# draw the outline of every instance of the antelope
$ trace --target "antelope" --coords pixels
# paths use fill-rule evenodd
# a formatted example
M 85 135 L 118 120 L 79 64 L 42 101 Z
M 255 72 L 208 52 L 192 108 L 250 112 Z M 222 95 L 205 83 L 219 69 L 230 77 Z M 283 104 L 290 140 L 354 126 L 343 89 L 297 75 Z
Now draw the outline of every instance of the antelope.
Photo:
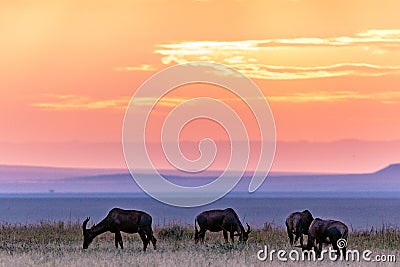
M 305 210 L 301 212 L 294 212 L 292 213 L 287 217 L 285 222 L 289 239 L 290 245 L 291 245 L 295 244 L 298 240 L 300 237 L 300 242 L 301 248 L 303 245 L 303 235 L 307 235 L 309 227 L 313 220 L 313 216 L 309 210 Z M 295 240 L 293 235 L 293 234 L 295 235 Z
M 95 237 L 108 231 L 115 234 L 115 245 L 117 249 L 119 245 L 123 250 L 123 244 L 122 237 L 120 232 L 131 233 L 139 233 L 140 236 L 143 243 L 143 251 L 146 251 L 147 245 L 151 242 L 156 250 L 156 239 L 153 235 L 151 224 L 152 224 L 152 217 L 148 214 L 142 211 L 132 210 L 125 210 L 117 208 L 113 208 L 103 220 L 99 223 L 94 225 L 89 229 L 86 228 L 90 217 L 85 219 L 82 226 L 84 239 L 83 244 L 83 249 L 87 249 L 88 247 Z
M 340 256 L 340 249 L 342 249 L 342 254 L 345 258 L 346 254 L 346 250 L 348 233 L 348 227 L 343 223 L 339 221 L 331 220 L 323 220 L 319 218 L 315 218 L 311 224 L 308 231 L 308 241 L 306 246 L 302 246 L 302 250 L 310 250 L 314 247 L 315 252 L 318 257 L 321 255 L 322 247 L 323 243 L 332 245 L 338 256 Z M 343 243 L 338 246 L 338 241 L 343 240 Z
M 195 243 L 197 244 L 200 239 L 202 243 L 204 242 L 205 232 L 208 230 L 212 232 L 216 232 L 223 231 L 223 235 L 226 242 L 228 242 L 228 231 L 230 234 L 230 238 L 233 243 L 234 241 L 234 236 L 239 236 L 239 241 L 247 241 L 250 231 L 250 227 L 247 223 L 247 230 L 246 232 L 236 213 L 232 208 L 228 208 L 224 210 L 213 210 L 205 211 L 197 215 L 195 219 Z M 197 228 L 196 224 L 198 224 L 200 228 L 200 232 Z M 237 234 L 234 233 L 237 232 Z

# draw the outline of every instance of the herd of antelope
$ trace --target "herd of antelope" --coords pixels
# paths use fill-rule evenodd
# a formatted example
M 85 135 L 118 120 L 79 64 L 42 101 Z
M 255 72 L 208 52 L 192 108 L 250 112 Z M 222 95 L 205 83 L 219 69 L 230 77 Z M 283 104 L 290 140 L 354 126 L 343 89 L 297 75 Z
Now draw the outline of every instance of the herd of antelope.
M 321 252 L 323 243 L 332 245 L 338 255 L 340 253 L 337 241 L 343 239 L 347 241 L 348 232 L 348 228 L 343 222 L 332 220 L 323 220 L 319 218 L 314 219 L 310 211 L 305 210 L 301 212 L 293 212 L 287 217 L 285 222 L 290 245 L 294 245 L 300 238 L 300 246 L 294 246 L 307 250 L 314 249 L 318 256 Z M 130 234 L 138 233 L 143 243 L 143 251 L 146 251 L 148 244 L 152 243 L 155 250 L 157 239 L 153 236 L 152 225 L 152 217 L 145 212 L 134 210 L 125 210 L 117 208 L 113 208 L 101 222 L 88 229 L 87 224 L 91 217 L 86 218 L 83 223 L 83 249 L 87 249 L 90 244 L 96 236 L 106 232 L 110 232 L 115 234 L 115 245 L 117 249 L 119 245 L 123 250 L 123 243 L 120 231 Z M 236 212 L 232 208 L 228 208 L 224 210 L 210 210 L 202 212 L 195 217 L 195 243 L 204 242 L 204 239 L 206 231 L 215 232 L 223 231 L 223 235 L 226 242 L 228 242 L 228 231 L 231 242 L 234 242 L 234 236 L 239 236 L 239 241 L 243 242 L 247 242 L 251 228 L 247 223 L 247 230 L 245 230 Z M 306 245 L 303 244 L 303 234 L 308 236 Z M 345 246 L 341 248 L 344 256 L 346 252 Z

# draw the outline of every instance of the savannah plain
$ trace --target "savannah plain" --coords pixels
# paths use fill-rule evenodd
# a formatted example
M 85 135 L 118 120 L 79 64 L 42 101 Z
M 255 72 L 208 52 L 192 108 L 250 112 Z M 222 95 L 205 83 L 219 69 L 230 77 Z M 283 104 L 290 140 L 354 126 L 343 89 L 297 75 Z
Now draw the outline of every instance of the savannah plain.
M 81 225 L 77 223 L 52 223 L 44 222 L 36 225 L 18 225 L 4 224 L 0 226 L 0 266 L 273 266 L 277 265 L 292 266 L 321 266 L 321 262 L 293 262 L 289 258 L 288 262 L 278 262 L 276 254 L 274 260 L 259 261 L 256 256 L 258 251 L 267 245 L 269 250 L 291 250 L 285 229 L 266 223 L 263 228 L 252 230 L 248 242 L 242 245 L 238 242 L 226 244 L 223 239 L 222 233 L 213 233 L 207 232 L 204 244 L 195 245 L 193 238 L 194 228 L 189 225 L 185 226 L 173 225 L 153 228 L 157 241 L 157 250 L 153 250 L 153 246 L 148 247 L 146 252 L 142 252 L 142 242 L 137 234 L 129 235 L 123 233 L 124 249 L 116 249 L 114 245 L 114 234 L 106 233 L 96 238 L 86 251 L 82 249 L 83 238 Z M 371 259 L 376 255 L 395 255 L 398 260 L 400 254 L 398 249 L 400 242 L 400 229 L 383 227 L 378 230 L 372 229 L 368 231 L 351 231 L 348 240 L 348 249 L 356 249 L 360 251 L 368 249 L 372 251 Z M 341 261 L 332 262 L 325 258 L 322 266 L 398 266 L 396 262 L 386 262 L 382 263 L 374 262 L 368 263 L 364 261 L 357 262 Z

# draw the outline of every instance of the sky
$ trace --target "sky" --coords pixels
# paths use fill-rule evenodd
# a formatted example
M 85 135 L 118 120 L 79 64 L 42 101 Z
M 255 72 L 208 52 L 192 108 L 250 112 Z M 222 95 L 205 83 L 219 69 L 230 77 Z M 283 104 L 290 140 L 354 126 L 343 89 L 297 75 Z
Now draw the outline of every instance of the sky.
M 251 78 L 260 87 L 274 114 L 278 142 L 307 142 L 314 144 L 348 140 L 361 140 L 367 142 L 397 142 L 400 138 L 400 22 L 398 15 L 399 1 L 352 0 L 340 1 L 294 0 L 270 1 L 176 1 L 132 0 L 128 1 L 1 1 L 0 6 L 0 119 L 1 125 L 0 138 L 3 154 L 0 158 L 0 164 L 48 165 L 84 167 L 125 167 L 120 149 L 105 150 L 114 160 L 96 160 L 102 145 L 120 144 L 125 110 L 131 97 L 143 82 L 157 72 L 175 64 L 196 61 L 205 61 L 226 64 Z M 208 96 L 220 99 L 232 106 L 246 121 L 252 141 L 257 141 L 254 124 L 243 103 L 222 89 L 209 86 L 187 86 L 165 96 L 152 118 L 158 126 L 174 106 L 187 99 L 199 96 Z M 361 171 L 400 161 L 400 152 L 388 145 L 385 153 L 385 161 L 376 162 L 378 154 L 367 150 L 370 155 L 355 167 L 338 165 L 328 171 Z M 212 138 L 223 141 L 228 137 L 221 128 L 209 122 L 187 125 L 181 137 L 186 141 L 197 141 L 205 136 L 200 129 L 206 125 Z M 289 152 L 281 150 L 277 146 L 280 162 L 289 162 L 276 169 L 282 171 L 290 169 L 290 162 L 295 161 Z M 296 168 L 301 171 L 324 171 L 301 157 Z M 355 147 L 349 142 L 341 142 L 344 155 L 354 155 L 354 150 L 360 151 L 359 144 Z M 158 142 L 156 128 L 149 136 L 149 142 Z M 69 153 L 55 152 L 54 147 L 68 147 Z M 319 151 L 312 159 L 321 158 Z

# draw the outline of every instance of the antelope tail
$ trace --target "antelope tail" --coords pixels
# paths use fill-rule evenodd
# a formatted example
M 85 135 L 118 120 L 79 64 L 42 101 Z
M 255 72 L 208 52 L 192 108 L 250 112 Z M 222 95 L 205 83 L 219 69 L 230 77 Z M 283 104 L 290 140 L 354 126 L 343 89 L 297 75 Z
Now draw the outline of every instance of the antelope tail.
M 197 219 L 195 219 L 195 233 L 198 234 L 197 223 Z

